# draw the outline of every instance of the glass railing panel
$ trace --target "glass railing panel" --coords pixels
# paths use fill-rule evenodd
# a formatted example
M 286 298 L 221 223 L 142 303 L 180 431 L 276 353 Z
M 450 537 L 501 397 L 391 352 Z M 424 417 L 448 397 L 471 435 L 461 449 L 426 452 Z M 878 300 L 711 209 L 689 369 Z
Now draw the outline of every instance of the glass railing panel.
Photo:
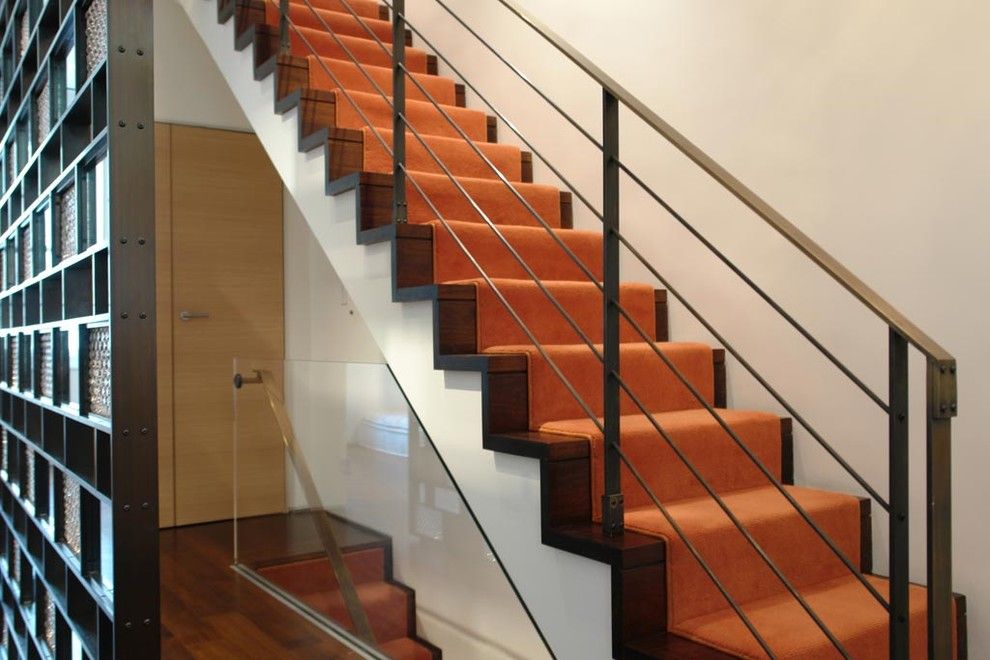
M 242 386 L 235 388 L 235 567 L 300 612 L 365 651 L 388 657 L 437 657 L 439 647 L 451 658 L 549 657 L 541 638 L 456 486 L 386 364 L 238 359 L 233 366 Z M 280 461 L 286 466 L 281 495 L 272 498 L 272 484 L 252 478 L 260 460 Z M 368 627 L 362 635 L 361 616 L 367 617 Z

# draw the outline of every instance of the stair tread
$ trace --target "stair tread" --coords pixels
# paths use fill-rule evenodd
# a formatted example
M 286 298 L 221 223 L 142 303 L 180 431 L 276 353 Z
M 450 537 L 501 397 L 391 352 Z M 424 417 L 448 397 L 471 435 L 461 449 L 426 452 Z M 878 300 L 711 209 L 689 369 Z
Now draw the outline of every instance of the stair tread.
M 365 127 L 369 121 L 374 126 L 387 128 L 392 127 L 391 88 L 385 90 L 388 94 L 387 99 L 374 92 L 348 91 L 348 95 L 360 107 L 362 112 L 358 113 L 350 102 L 340 90 L 312 90 L 306 89 L 319 94 L 333 94 L 336 101 L 336 122 L 339 127 L 359 129 Z M 435 106 L 428 101 L 416 99 L 406 99 L 406 114 L 411 125 L 425 135 L 443 135 L 449 137 L 461 137 L 458 132 Z M 440 104 L 441 110 L 457 123 L 457 127 L 478 143 L 487 142 L 488 132 L 488 117 L 483 111 L 451 105 Z
M 528 344 L 493 346 L 485 349 L 485 354 L 522 354 L 527 356 L 529 391 L 529 430 L 540 430 L 547 421 L 578 418 L 586 414 L 585 409 L 565 386 L 546 358 L 545 354 L 570 383 L 586 406 L 599 417 L 604 414 L 602 363 L 590 347 L 582 344 L 546 345 L 540 351 Z M 646 410 L 673 410 L 695 408 L 700 405 L 697 399 L 656 354 L 652 345 L 644 342 L 625 342 L 620 345 L 620 360 L 623 382 L 633 391 Z M 657 342 L 656 346 L 709 404 L 714 400 L 714 372 L 713 349 L 705 344 L 694 342 Z M 620 398 L 620 408 L 623 415 L 639 412 L 637 405 L 624 393 Z M 596 351 L 601 354 L 602 346 L 596 345 Z
M 888 614 L 854 577 L 842 577 L 806 586 L 801 589 L 802 596 L 843 644 L 852 657 L 863 658 L 886 657 L 888 650 Z M 779 658 L 805 658 L 838 657 L 834 647 L 794 599 L 788 595 L 776 595 L 742 604 L 743 610 Z M 686 637 L 743 657 L 764 657 L 763 653 L 734 611 L 727 607 L 718 611 L 679 623 L 675 631 Z M 910 620 L 911 635 L 914 640 L 923 639 L 926 633 L 926 589 L 912 584 L 910 591 Z M 883 596 L 887 596 L 888 580 L 875 576 L 866 576 Z M 920 647 L 916 640 L 911 646 Z
M 352 62 L 344 47 L 359 61 L 364 64 L 385 67 L 391 67 L 391 43 L 383 41 L 381 45 L 368 34 L 336 34 L 336 39 L 328 34 L 323 27 L 298 26 L 290 32 L 290 42 L 293 54 L 300 57 L 316 55 Z M 413 47 L 405 47 L 407 69 L 417 73 L 427 73 L 427 52 Z
M 349 60 L 330 57 L 321 57 L 309 54 L 306 58 L 309 63 L 309 86 L 318 89 L 334 89 L 338 87 L 334 77 L 327 73 L 328 68 L 348 91 L 355 90 L 388 95 L 392 87 L 392 68 L 367 64 L 360 66 Z M 457 105 L 455 83 L 451 78 L 421 73 L 410 73 L 411 77 L 415 78 L 438 104 Z M 406 82 L 407 95 L 411 98 L 430 101 L 411 79 Z
M 717 492 L 735 491 L 767 484 L 767 478 L 747 457 L 709 412 L 703 408 L 655 412 L 652 419 L 642 414 L 624 415 L 619 419 L 623 452 L 638 469 L 657 497 L 665 503 L 705 495 L 702 485 L 679 460 L 652 422 L 659 426 Z M 782 419 L 772 413 L 734 409 L 716 409 L 719 415 L 777 479 L 783 478 Z M 595 423 L 585 417 L 581 419 L 551 421 L 541 427 L 541 432 L 587 439 L 592 460 L 592 503 L 594 515 L 600 515 L 603 482 L 599 475 L 602 468 L 604 450 L 603 435 Z M 630 477 L 623 478 L 623 491 L 627 510 L 652 504 L 643 489 Z
M 447 176 L 437 162 L 438 158 L 454 177 L 468 177 L 498 180 L 498 171 L 509 181 L 520 182 L 522 177 L 522 151 L 515 145 L 484 142 L 475 142 L 473 146 L 460 137 L 440 135 L 420 135 L 423 141 L 409 133 L 407 137 L 407 152 L 409 176 L 416 180 L 421 173 L 433 173 Z M 386 173 L 393 172 L 392 157 L 382 144 L 382 140 L 391 148 L 393 141 L 393 131 L 389 128 L 364 128 L 359 129 L 364 133 L 364 170 Z M 481 152 L 491 164 L 485 162 L 475 149 Z M 422 142 L 426 143 L 432 154 Z
M 345 0 L 331 0 L 290 0 L 290 5 L 303 7 L 309 12 L 311 6 L 321 12 L 328 12 L 345 14 L 351 16 L 348 7 L 361 17 L 365 19 L 379 20 L 382 4 L 376 0 Z
M 798 588 L 826 580 L 849 575 L 848 570 L 790 504 L 772 485 L 719 494 L 725 504 L 794 586 Z M 737 601 L 744 602 L 786 592 L 784 587 L 713 499 L 706 496 L 664 503 L 668 512 L 698 551 L 712 566 L 717 576 Z M 724 607 L 724 601 L 657 507 L 646 505 L 625 510 L 625 522 L 628 529 L 668 539 L 669 620 L 674 624 Z M 837 545 L 856 567 L 860 562 L 861 500 L 841 493 L 797 486 L 785 486 L 786 490 Z

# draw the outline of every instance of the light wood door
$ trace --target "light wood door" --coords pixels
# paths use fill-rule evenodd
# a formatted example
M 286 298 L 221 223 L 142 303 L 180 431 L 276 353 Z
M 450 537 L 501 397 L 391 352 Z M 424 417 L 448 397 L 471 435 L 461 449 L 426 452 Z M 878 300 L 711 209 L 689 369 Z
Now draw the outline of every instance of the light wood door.
M 177 526 L 233 517 L 234 427 L 232 376 L 235 357 L 280 360 L 283 356 L 283 194 L 280 180 L 255 135 L 174 125 L 170 128 L 171 240 L 172 418 L 174 437 L 174 519 Z M 270 412 L 259 388 L 251 392 L 240 391 L 238 410 L 240 434 L 237 451 L 240 516 L 282 511 L 284 507 L 284 454 L 278 436 L 271 432 Z M 182 320 L 183 311 L 189 313 L 189 320 Z

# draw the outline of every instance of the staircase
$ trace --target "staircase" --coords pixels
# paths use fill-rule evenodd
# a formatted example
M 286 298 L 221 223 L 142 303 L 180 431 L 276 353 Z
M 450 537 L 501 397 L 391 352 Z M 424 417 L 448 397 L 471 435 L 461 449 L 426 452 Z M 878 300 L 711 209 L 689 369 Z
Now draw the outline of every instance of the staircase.
M 298 117 L 298 150 L 323 159 L 327 195 L 353 194 L 357 212 L 356 242 L 371 249 L 384 244 L 390 249 L 393 304 L 432 302 L 434 368 L 450 372 L 475 371 L 481 375 L 482 441 L 486 450 L 539 460 L 543 544 L 608 564 L 611 570 L 612 654 L 624 658 L 841 658 L 836 642 L 853 658 L 887 657 L 889 615 L 875 596 L 887 598 L 888 579 L 872 574 L 871 502 L 867 499 L 793 484 L 792 421 L 763 411 L 726 409 L 725 351 L 668 334 L 666 292 L 645 284 L 623 282 L 618 297 L 629 314 L 620 327 L 622 377 L 638 398 L 621 398 L 621 447 L 638 474 L 622 469 L 626 533 L 609 537 L 602 533 L 605 445 L 599 422 L 590 419 L 574 395 L 589 403 L 596 418 L 604 417 L 602 367 L 596 353 L 604 342 L 602 293 L 594 282 L 604 278 L 602 233 L 574 230 L 571 194 L 533 181 L 532 155 L 498 140 L 498 123 L 484 112 L 465 107 L 465 87 L 437 74 L 437 58 L 407 42 L 407 120 L 424 138 L 407 140 L 408 223 L 393 223 L 392 109 L 377 89 L 392 90 L 392 61 L 370 35 L 390 44 L 393 32 L 387 9 L 375 0 L 291 0 L 288 51 L 280 49 L 278 2 L 271 0 L 218 0 L 218 22 L 234 24 L 235 47 L 251 54 L 256 79 L 273 84 L 276 113 Z M 927 593 L 922 586 L 909 587 L 910 657 L 927 656 Z M 298 591 L 302 573 L 327 569 L 317 561 L 270 568 L 269 579 Z M 965 599 L 955 597 L 953 643 L 956 657 L 966 657 Z M 695 395 L 715 409 L 747 449 L 735 442 Z M 700 483 L 694 472 L 701 473 L 723 502 L 723 508 Z M 792 505 L 798 502 L 822 532 L 818 534 Z M 760 547 L 780 571 L 776 575 L 756 548 Z M 638 330 L 657 341 L 664 360 Z M 579 258 L 581 267 L 566 257 L 562 245 Z M 801 595 L 803 606 L 781 577 Z
M 338 517 L 332 517 L 331 523 L 345 562 L 373 631 L 377 648 L 390 657 L 399 660 L 439 660 L 442 656 L 439 649 L 417 635 L 415 616 L 415 591 L 395 580 L 393 574 L 391 539 L 374 531 Z M 354 627 L 329 559 L 325 554 L 308 554 L 299 556 L 290 556 L 250 566 L 263 578 L 280 589 L 298 603 L 335 623 L 353 631 Z M 314 533 L 308 515 L 298 516 L 272 516 L 242 521 L 241 525 L 266 526 L 270 534 L 278 538 L 296 538 Z

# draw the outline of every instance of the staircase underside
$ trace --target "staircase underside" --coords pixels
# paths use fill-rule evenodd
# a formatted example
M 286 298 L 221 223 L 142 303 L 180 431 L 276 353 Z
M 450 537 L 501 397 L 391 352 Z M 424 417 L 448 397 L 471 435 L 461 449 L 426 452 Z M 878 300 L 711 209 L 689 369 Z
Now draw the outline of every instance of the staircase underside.
M 394 303 L 432 302 L 433 366 L 448 373 L 477 372 L 481 377 L 482 446 L 496 452 L 540 460 L 541 540 L 547 546 L 606 563 L 611 567 L 612 654 L 616 657 L 645 658 L 763 657 L 761 651 L 691 558 L 676 535 L 628 474 L 624 475 L 627 533 L 613 539 L 602 535 L 600 524 L 602 438 L 555 380 L 542 353 L 535 351 L 456 244 L 463 242 L 491 274 L 492 281 L 536 331 L 551 357 L 591 400 L 600 402 L 601 367 L 564 320 L 550 321 L 556 313 L 479 216 L 410 136 L 409 166 L 447 221 L 438 220 L 429 203 L 410 190 L 410 223 L 393 225 L 391 160 L 334 82 L 338 77 L 388 142 L 392 115 L 338 51 L 336 40 L 321 38 L 312 19 L 294 2 L 292 16 L 318 46 L 322 57 L 311 56 L 296 39 L 291 54 L 279 54 L 271 7 L 260 0 L 219 0 L 218 21 L 234 23 L 235 45 L 251 53 L 256 79 L 274 85 L 274 112 L 297 119 L 297 149 L 325 163 L 325 194 L 353 193 L 358 221 L 354 242 L 373 250 L 385 245 L 391 254 L 388 278 Z M 656 357 L 651 346 L 628 327 L 623 328 L 623 372 L 672 436 L 807 599 L 818 605 L 854 657 L 873 657 L 886 652 L 886 615 L 771 485 Z M 515 188 L 511 194 L 472 149 L 454 136 L 416 89 L 410 88 L 410 120 L 422 122 L 430 148 L 440 154 L 460 181 L 588 335 L 601 342 L 601 294 L 568 261 L 558 243 L 563 242 L 600 278 L 601 236 L 573 230 L 570 195 L 534 182 L 531 156 L 497 142 L 498 127 L 491 117 L 465 107 L 463 87 L 437 75 L 436 61 L 428 54 L 411 50 L 410 69 Z M 783 657 L 832 657 L 834 650 L 672 454 L 643 416 L 626 404 L 623 411 L 623 446 L 694 542 L 715 563 L 723 581 Z M 722 415 L 764 465 L 882 593 L 886 580 L 873 577 L 870 502 L 856 497 L 794 486 L 790 421 L 756 411 L 726 410 L 724 352 L 699 344 L 669 342 L 665 292 L 630 283 L 622 287 L 622 302 L 684 375 Z M 343 37 L 361 40 L 363 29 L 333 0 L 310 0 Z M 348 42 L 372 74 L 389 90 L 391 73 L 368 39 L 368 43 Z M 912 648 L 923 655 L 925 622 L 924 589 L 917 587 L 912 610 Z M 354 5 L 385 40 L 387 14 L 371 1 L 362 0 Z M 957 598 L 958 657 L 965 657 L 965 600 Z M 534 210 L 551 228 L 535 226 Z

